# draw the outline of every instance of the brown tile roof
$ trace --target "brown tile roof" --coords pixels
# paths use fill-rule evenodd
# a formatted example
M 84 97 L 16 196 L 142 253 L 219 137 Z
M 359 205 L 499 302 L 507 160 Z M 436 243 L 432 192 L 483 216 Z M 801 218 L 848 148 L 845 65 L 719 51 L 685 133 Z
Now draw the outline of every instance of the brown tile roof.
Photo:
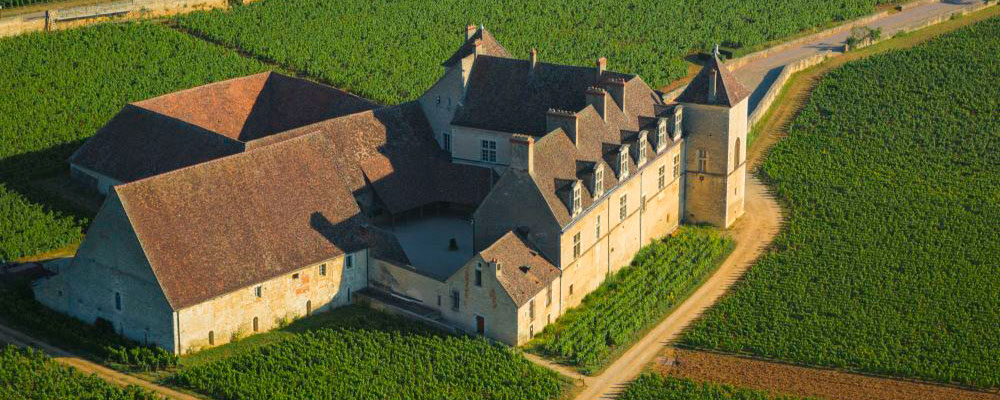
M 687 87 L 675 101 L 682 103 L 709 104 L 714 104 L 732 107 L 750 95 L 750 91 L 742 85 L 717 56 L 713 55 Z M 715 102 L 709 102 L 708 95 L 710 87 L 711 75 L 714 70 L 716 72 L 717 82 L 717 94 Z
M 489 191 L 492 176 L 489 169 L 452 163 L 446 153 L 440 149 L 432 136 L 431 129 L 419 105 L 415 101 L 364 112 L 310 125 L 247 143 L 248 148 L 256 148 L 303 135 L 321 135 L 329 138 L 335 145 L 329 156 L 341 172 L 341 179 L 353 193 L 365 188 L 368 182 L 391 213 L 400 212 L 435 201 L 444 201 L 473 206 L 478 205 Z
M 156 113 L 134 105 L 127 105 L 70 157 L 69 162 L 86 168 L 122 182 L 129 182 L 241 152 L 244 147 L 242 143 L 179 120 Z
M 624 79 L 631 90 L 635 76 L 605 71 L 600 82 L 596 79 L 596 68 L 552 64 L 539 62 L 532 72 L 529 61 L 516 59 L 485 56 L 481 56 L 476 59 L 470 75 L 467 91 L 461 107 L 456 112 L 452 124 L 469 127 L 540 136 L 546 133 L 546 112 L 550 109 L 577 111 L 586 106 L 586 91 L 590 86 L 606 84 L 610 79 Z M 630 104 L 636 95 L 632 94 L 626 99 L 627 111 L 638 112 L 642 105 Z M 614 101 L 609 101 L 608 109 L 614 107 Z
M 501 45 L 489 31 L 484 28 L 478 28 L 475 34 L 470 38 L 464 41 L 463 43 L 442 65 L 447 67 L 456 63 L 475 52 L 475 44 L 478 39 L 480 42 L 480 55 L 499 57 L 510 57 L 508 50 Z
M 328 160 L 335 144 L 324 136 L 314 135 L 227 157 L 115 187 L 116 192 L 169 303 L 176 310 L 191 306 L 223 294 L 264 281 L 339 255 L 368 247 L 365 224 L 353 197 L 341 181 L 342 171 Z
M 134 103 L 139 106 L 201 127 L 229 138 L 245 142 L 294 128 L 332 118 L 378 107 L 373 102 L 328 86 L 272 72 L 263 73 L 213 83 Z
M 487 262 L 496 261 L 501 264 L 501 272 L 497 277 L 500 284 L 509 295 L 516 305 L 520 306 L 526 303 L 560 276 L 560 270 L 539 253 L 534 247 L 519 235 L 511 231 L 507 233 L 487 248 L 480 252 L 480 256 Z

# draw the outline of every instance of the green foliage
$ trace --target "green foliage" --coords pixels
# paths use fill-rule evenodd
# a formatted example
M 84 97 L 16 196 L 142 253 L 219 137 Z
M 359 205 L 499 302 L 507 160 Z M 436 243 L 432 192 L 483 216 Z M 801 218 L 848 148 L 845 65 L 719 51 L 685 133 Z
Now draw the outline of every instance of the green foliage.
M 170 380 L 175 383 L 219 399 L 384 399 L 550 399 L 558 397 L 566 383 L 556 373 L 532 364 L 513 349 L 478 338 L 448 335 L 422 324 L 350 305 L 330 313 L 327 321 L 334 321 L 330 326 L 293 332 L 281 340 L 258 346 L 245 348 L 231 356 L 181 369 Z
M 147 371 L 169 368 L 177 365 L 177 356 L 157 347 L 146 347 L 116 334 L 112 328 L 102 328 L 99 324 L 91 325 L 49 309 L 34 300 L 30 287 L 26 283 L 12 286 L 0 286 L 0 319 L 13 327 L 44 339 L 46 341 L 90 356 L 127 369 Z
M 0 398 L 11 400 L 37 400 L 60 399 L 149 400 L 159 399 L 153 393 L 136 386 L 120 387 L 110 384 L 95 376 L 84 375 L 70 367 L 59 365 L 40 352 L 29 349 L 23 350 L 9 345 L 0 349 Z
M 825 76 L 792 126 L 788 137 L 776 145 L 762 169 L 787 208 L 788 226 L 775 241 L 776 250 L 758 262 L 731 294 L 709 311 L 682 339 L 688 345 L 764 356 L 797 362 L 985 387 L 1000 387 L 1000 222 L 1000 87 L 996 80 L 1000 73 L 1000 18 L 994 18 L 948 34 L 912 49 L 879 55 L 847 65 Z
M 127 103 L 207 83 L 261 71 L 266 68 L 259 63 L 165 27 L 146 23 L 137 23 L 100 25 L 78 29 L 47 33 L 39 33 L 0 39 L 0 70 L 18 72 L 5 74 L 0 81 L 0 163 L 0 262 L 65 246 L 79 240 L 88 216 L 77 214 L 33 189 L 29 181 L 66 170 L 66 160 L 73 151 Z
M 417 0 L 391 1 L 350 0 L 336 1 L 290 0 L 264 0 L 235 10 L 194 13 L 178 18 L 182 27 L 314 76 L 337 86 L 383 103 L 397 103 L 414 99 L 430 87 L 443 72 L 439 65 L 461 44 L 467 23 L 484 24 L 512 54 L 526 59 L 530 47 L 538 47 L 541 61 L 593 66 L 596 57 L 607 56 L 612 69 L 638 74 L 657 88 L 686 75 L 687 64 L 682 59 L 693 49 L 708 49 L 717 42 L 749 47 L 795 34 L 801 31 L 873 12 L 876 0 L 845 0 L 834 2 L 819 0 L 754 1 L 726 0 L 642 0 L 623 3 L 594 0 L 574 1 L 548 1 L 516 0 L 501 2 L 454 0 L 429 2 Z
M 727 385 L 708 383 L 700 383 L 685 379 L 666 377 L 651 373 L 645 373 L 631 383 L 622 395 L 619 400 L 804 400 L 799 397 L 780 395 L 776 396 L 764 391 L 739 388 Z
M 577 366 L 587 373 L 595 372 L 606 364 L 616 348 L 626 347 L 635 341 L 644 329 L 657 322 L 670 310 L 678 304 L 715 269 L 718 264 L 732 249 L 732 241 L 711 228 L 683 227 L 676 236 L 652 243 L 639 251 L 630 266 L 610 277 L 596 290 L 586 296 L 580 305 L 570 310 L 542 332 L 529 346 L 543 354 Z

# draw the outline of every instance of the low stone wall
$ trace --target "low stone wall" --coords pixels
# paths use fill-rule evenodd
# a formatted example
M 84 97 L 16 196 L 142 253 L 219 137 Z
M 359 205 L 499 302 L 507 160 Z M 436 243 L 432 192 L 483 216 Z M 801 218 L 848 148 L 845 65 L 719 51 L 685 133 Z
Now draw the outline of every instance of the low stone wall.
M 103 3 L 63 8 L 56 8 L 33 13 L 7 17 L 0 19 L 0 37 L 11 36 L 32 32 L 66 29 L 117 19 L 134 19 L 159 17 L 190 12 L 194 11 L 229 7 L 229 0 L 119 0 Z M 249 0 L 242 0 L 247 4 Z
M 782 70 L 761 99 L 753 112 L 751 112 L 748 118 L 748 125 L 751 129 L 766 113 L 781 90 L 789 78 L 795 73 L 820 63 L 837 54 L 831 51 L 828 51 L 795 61 L 782 67 Z

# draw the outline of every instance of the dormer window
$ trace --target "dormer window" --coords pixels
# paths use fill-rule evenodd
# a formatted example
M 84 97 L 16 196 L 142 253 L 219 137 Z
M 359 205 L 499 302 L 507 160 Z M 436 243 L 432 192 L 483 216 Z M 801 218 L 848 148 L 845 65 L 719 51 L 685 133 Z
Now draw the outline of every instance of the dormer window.
M 682 106 L 678 105 L 674 108 L 673 124 L 673 139 L 678 140 L 682 133 L 682 122 L 683 110 Z
M 622 146 L 620 151 L 619 158 L 619 179 L 624 180 L 628 175 L 628 146 Z
M 638 155 L 639 153 L 638 161 L 639 165 L 644 164 L 647 159 L 647 147 L 648 143 L 647 134 L 644 130 L 643 132 L 641 132 L 638 144 L 639 148 Z
M 603 194 L 604 188 L 604 170 L 603 165 L 599 165 L 595 170 L 594 179 L 594 197 L 597 197 Z
M 582 193 L 581 186 L 578 181 L 574 186 L 572 192 L 572 205 L 573 215 L 577 214 L 581 211 L 582 207 Z
M 657 139 L 656 137 L 658 151 L 663 149 L 665 147 L 666 143 L 667 125 L 666 118 L 660 118 L 659 120 L 657 134 Z

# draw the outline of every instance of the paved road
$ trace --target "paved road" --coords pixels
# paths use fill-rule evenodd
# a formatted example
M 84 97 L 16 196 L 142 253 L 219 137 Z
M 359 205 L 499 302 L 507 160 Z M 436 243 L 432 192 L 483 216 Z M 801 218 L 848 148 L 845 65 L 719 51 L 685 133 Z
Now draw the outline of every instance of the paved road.
M 26 348 L 31 347 L 42 350 L 56 361 L 74 368 L 86 374 L 94 374 L 108 382 L 122 386 L 135 385 L 142 387 L 168 399 L 185 400 L 201 400 L 199 398 L 176 391 L 108 368 L 74 355 L 68 352 L 33 338 L 27 335 L 0 324 L 0 342 Z
M 748 64 L 734 71 L 738 80 L 753 92 L 750 98 L 749 112 L 753 112 L 759 100 L 769 88 L 771 84 L 780 72 L 780 67 L 797 60 L 816 54 L 828 51 L 842 52 L 842 48 L 850 34 L 850 29 L 827 37 L 802 43 Z M 890 37 L 902 29 L 924 21 L 977 5 L 982 1 L 965 1 L 943 1 L 920 5 L 889 15 L 865 25 L 874 28 L 881 28 L 883 37 Z

